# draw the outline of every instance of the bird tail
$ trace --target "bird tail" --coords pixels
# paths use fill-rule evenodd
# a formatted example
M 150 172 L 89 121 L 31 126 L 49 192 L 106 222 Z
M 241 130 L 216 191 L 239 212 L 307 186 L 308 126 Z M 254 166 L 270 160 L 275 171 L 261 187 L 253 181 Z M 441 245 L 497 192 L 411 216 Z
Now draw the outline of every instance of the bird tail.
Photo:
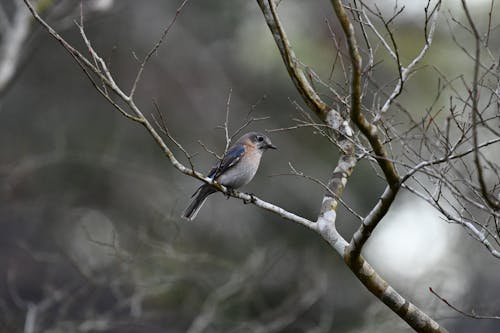
M 190 203 L 183 213 L 181 217 L 189 221 L 193 220 L 196 216 L 209 195 L 217 191 L 210 186 L 206 184 L 200 186 L 193 195 Z

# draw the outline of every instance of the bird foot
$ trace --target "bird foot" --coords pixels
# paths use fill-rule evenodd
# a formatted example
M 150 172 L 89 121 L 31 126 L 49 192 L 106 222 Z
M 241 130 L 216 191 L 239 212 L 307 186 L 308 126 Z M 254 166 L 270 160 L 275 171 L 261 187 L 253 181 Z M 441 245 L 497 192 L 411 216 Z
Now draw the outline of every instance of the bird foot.
M 244 204 L 246 204 L 255 203 L 256 199 L 255 200 L 255 195 L 253 193 L 249 193 L 250 199 L 248 200 L 243 200 Z
M 231 198 L 230 197 L 235 195 L 235 191 L 233 189 L 229 188 L 228 187 L 226 193 L 224 193 L 227 199 Z

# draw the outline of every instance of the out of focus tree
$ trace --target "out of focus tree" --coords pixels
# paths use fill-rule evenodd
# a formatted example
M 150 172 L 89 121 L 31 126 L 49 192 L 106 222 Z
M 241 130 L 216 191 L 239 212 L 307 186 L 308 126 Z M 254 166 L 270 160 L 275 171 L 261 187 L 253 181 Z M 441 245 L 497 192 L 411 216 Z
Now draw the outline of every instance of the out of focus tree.
M 21 72 L 26 63 L 36 50 L 37 43 L 40 36 L 38 26 L 33 24 L 33 20 L 29 13 L 22 2 L 6 0 L 0 6 L 0 97 L 4 94 Z M 53 24 L 56 29 L 63 30 L 73 26 L 73 18 L 78 12 L 79 8 L 78 3 L 71 1 L 57 1 L 48 0 L 36 2 L 37 10 L 47 14 L 47 20 Z M 110 10 L 113 5 L 113 0 L 92 0 L 86 2 L 85 7 L 88 14 L 87 18 L 94 18 Z

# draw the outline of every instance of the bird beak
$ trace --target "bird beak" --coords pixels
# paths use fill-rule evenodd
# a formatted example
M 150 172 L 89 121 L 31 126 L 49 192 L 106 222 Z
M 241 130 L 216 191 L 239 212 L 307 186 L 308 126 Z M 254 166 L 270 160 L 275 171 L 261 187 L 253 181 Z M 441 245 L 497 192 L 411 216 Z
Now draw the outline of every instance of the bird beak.
M 277 147 L 271 143 L 269 143 L 268 145 L 267 143 L 267 148 L 273 149 L 277 149 Z

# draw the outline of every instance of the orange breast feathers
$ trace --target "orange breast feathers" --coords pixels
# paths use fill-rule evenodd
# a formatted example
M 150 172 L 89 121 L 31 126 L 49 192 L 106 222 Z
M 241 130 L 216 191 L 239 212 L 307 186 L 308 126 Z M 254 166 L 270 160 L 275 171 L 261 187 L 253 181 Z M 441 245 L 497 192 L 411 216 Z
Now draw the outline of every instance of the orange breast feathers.
M 262 155 L 263 152 L 261 150 L 257 149 L 253 143 L 245 142 L 244 146 L 245 148 L 245 154 L 242 159 L 245 159 L 244 163 L 247 164 L 249 169 L 256 170 L 259 166 Z

